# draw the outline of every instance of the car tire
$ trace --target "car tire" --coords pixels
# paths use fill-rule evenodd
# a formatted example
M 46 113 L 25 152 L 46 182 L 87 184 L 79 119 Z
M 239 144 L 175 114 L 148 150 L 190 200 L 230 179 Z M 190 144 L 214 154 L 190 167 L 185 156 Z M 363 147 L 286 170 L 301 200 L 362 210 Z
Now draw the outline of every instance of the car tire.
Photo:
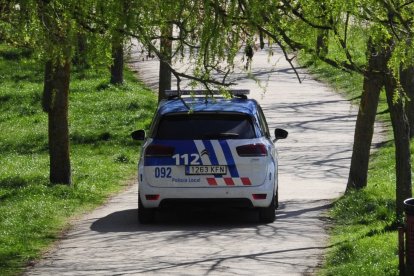
M 275 221 L 276 215 L 276 211 L 275 213 L 276 207 L 275 202 L 275 198 L 274 196 L 269 206 L 268 207 L 260 208 L 259 209 L 259 216 L 260 222 L 265 223 L 271 223 Z
M 275 200 L 274 198 L 275 202 L 275 209 L 278 209 L 279 207 L 278 190 L 277 189 L 275 196 Z
M 140 195 L 138 195 L 138 222 L 141 224 L 148 224 L 154 222 L 155 218 L 155 209 L 151 208 L 145 208 L 142 203 L 140 197 Z

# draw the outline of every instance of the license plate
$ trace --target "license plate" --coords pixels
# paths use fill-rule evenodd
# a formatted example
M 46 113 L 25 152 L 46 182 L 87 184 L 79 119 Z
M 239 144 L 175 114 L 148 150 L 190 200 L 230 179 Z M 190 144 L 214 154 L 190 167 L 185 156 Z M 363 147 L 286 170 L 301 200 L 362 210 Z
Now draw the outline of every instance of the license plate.
M 223 165 L 209 166 L 211 165 L 205 165 L 203 166 L 187 166 L 186 169 L 186 174 L 189 175 L 223 175 L 227 173 L 227 166 Z

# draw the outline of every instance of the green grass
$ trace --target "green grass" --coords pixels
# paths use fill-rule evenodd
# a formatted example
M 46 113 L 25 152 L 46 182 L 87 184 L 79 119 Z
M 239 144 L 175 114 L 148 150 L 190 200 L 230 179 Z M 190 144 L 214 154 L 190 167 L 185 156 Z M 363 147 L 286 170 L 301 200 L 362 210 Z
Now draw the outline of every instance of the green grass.
M 398 275 L 398 258 L 397 225 L 395 213 L 395 161 L 393 140 L 381 147 L 371 158 L 367 187 L 361 190 L 348 193 L 336 201 L 330 213 L 333 223 L 331 231 L 330 246 L 324 265 L 319 272 L 320 275 L 354 275 L 358 276 L 367 275 Z M 348 73 L 331 67 L 321 62 L 315 62 L 312 57 L 301 54 L 300 62 L 308 67 L 310 72 L 314 74 L 321 80 L 328 83 L 347 98 L 358 104 L 362 88 L 363 79 L 361 75 Z M 381 93 L 377 117 L 384 122 L 389 122 L 389 114 L 384 93 Z M 363 44 L 357 42 L 354 48 L 364 52 Z M 330 50 L 330 55 L 334 57 L 337 53 L 334 46 Z M 385 140 L 391 140 L 393 130 L 389 129 L 389 133 Z M 410 150 L 414 154 L 414 146 Z
M 0 275 L 17 275 L 26 264 L 37 258 L 59 235 L 68 225 L 70 219 L 101 204 L 112 194 L 123 189 L 131 176 L 135 174 L 139 145 L 131 140 L 129 135 L 132 130 L 140 128 L 148 128 L 156 105 L 156 96 L 140 84 L 130 72 L 126 72 L 126 85 L 118 87 L 108 85 L 109 73 L 105 68 L 72 73 L 69 114 L 70 122 L 71 158 L 73 186 L 69 187 L 64 185 L 50 185 L 48 178 L 49 168 L 47 133 L 47 114 L 42 112 L 40 103 L 42 90 L 43 74 L 42 67 L 30 57 L 30 51 L 11 49 L 1 44 L 0 49 L 0 210 Z
M 325 275 L 398 275 L 398 248 L 395 209 L 395 180 L 394 149 L 392 143 L 389 143 L 372 156 L 369 174 L 368 185 L 365 189 L 347 194 L 336 202 L 331 212 L 335 224 L 332 232 L 331 242 L 333 246 L 328 255 L 325 266 L 320 274 Z

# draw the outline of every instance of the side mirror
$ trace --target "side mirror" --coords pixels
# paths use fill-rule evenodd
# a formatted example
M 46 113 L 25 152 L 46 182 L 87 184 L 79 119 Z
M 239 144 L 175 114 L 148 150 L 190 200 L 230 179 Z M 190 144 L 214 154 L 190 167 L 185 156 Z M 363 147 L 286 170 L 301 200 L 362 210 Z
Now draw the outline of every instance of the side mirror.
M 280 139 L 286 139 L 288 136 L 288 132 L 286 130 L 278 128 L 276 128 L 274 132 L 275 136 L 275 138 L 274 142 Z
M 146 135 L 144 130 L 136 130 L 131 133 L 131 136 L 133 140 L 142 140 L 140 141 L 144 140 Z

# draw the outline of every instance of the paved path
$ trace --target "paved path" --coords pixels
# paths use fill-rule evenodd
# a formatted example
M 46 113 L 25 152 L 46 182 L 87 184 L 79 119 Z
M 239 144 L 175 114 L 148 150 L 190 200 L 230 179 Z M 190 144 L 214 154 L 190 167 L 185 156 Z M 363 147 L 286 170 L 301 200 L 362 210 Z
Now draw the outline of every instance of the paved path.
M 159 275 L 311 275 L 321 263 L 321 258 L 327 247 L 326 221 L 324 213 L 330 205 L 332 200 L 340 195 L 345 188 L 350 160 L 356 109 L 351 107 L 348 102 L 302 72 L 303 83 L 299 84 L 291 69 L 278 52 L 271 59 L 274 64 L 268 65 L 266 51 L 255 54 L 252 68 L 254 75 L 266 89 L 265 93 L 257 86 L 256 82 L 237 74 L 239 87 L 252 89 L 254 97 L 262 104 L 271 129 L 281 127 L 289 130 L 289 139 L 278 142 L 280 162 L 279 189 L 281 205 L 274 223 L 266 225 L 257 223 L 257 213 L 251 212 L 240 214 L 233 211 L 224 212 L 182 213 L 160 214 L 157 224 L 148 226 L 139 225 L 136 218 L 137 206 L 137 185 L 135 185 L 77 223 L 74 228 L 43 261 L 28 271 L 27 275 L 134 275 L 138 274 Z M 132 63 L 139 68 L 146 83 L 156 85 L 157 65 L 156 61 Z

